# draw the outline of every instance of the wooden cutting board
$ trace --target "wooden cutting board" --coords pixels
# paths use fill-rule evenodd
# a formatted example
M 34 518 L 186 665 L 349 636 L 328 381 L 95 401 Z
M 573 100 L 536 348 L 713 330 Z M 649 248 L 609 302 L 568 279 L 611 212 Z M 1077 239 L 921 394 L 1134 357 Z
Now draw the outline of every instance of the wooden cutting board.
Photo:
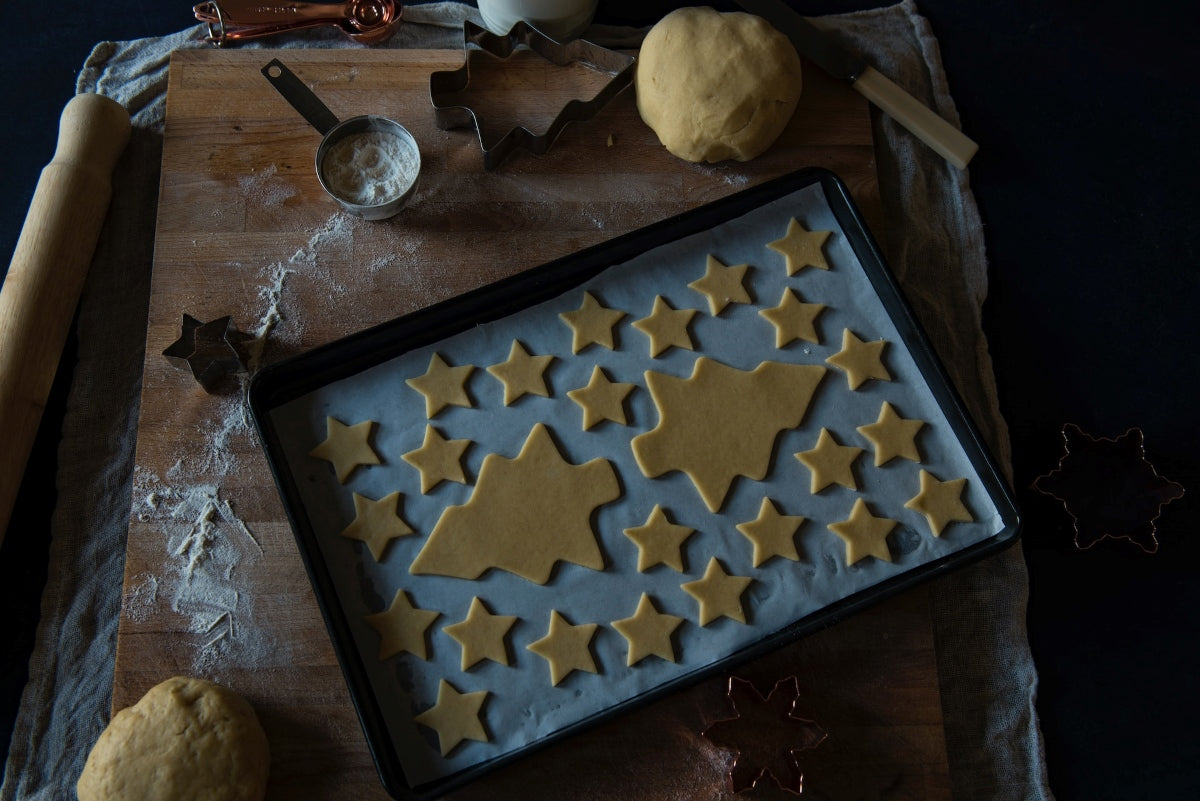
M 270 799 L 364 799 L 384 796 L 269 471 L 237 392 L 212 395 L 161 355 L 180 335 L 185 312 L 205 323 L 229 315 L 239 331 L 267 334 L 262 363 L 299 352 L 702 204 L 803 166 L 824 166 L 842 176 L 868 220 L 878 220 L 879 201 L 868 107 L 854 92 L 808 67 L 803 99 L 787 131 L 767 154 L 747 164 L 691 165 L 669 156 L 641 121 L 630 89 L 589 122 L 572 124 L 543 158 L 519 152 L 494 173 L 485 172 L 474 131 L 436 129 L 428 91 L 430 72 L 461 66 L 461 51 L 353 51 L 182 51 L 172 56 L 123 608 L 114 681 L 114 710 L 133 704 L 150 686 L 174 674 L 202 675 L 230 685 L 253 702 L 273 748 Z M 928 594 L 919 588 L 739 669 L 765 693 L 780 678 L 799 677 L 799 711 L 825 728 L 830 738 L 803 757 L 810 798 L 946 799 L 950 794 Z M 466 798 L 724 798 L 730 757 L 698 735 L 711 722 L 730 714 L 720 676 L 515 763 L 455 796 Z M 371 112 L 395 118 L 414 133 L 425 159 L 420 188 L 411 206 L 391 221 L 368 223 L 345 216 L 317 184 L 312 159 L 320 137 L 274 90 L 259 71 L 276 54 L 341 118 Z M 524 59 L 480 78 L 489 131 L 509 125 L 508 115 L 546 120 L 596 75 Z

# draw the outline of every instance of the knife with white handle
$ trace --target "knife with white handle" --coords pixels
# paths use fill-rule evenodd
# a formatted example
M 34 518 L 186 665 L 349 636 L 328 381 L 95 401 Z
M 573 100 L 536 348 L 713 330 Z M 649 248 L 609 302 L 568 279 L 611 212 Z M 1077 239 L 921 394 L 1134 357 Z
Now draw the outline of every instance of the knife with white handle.
M 845 49 L 781 0 L 735 0 L 744 10 L 763 18 L 788 37 L 797 51 L 833 77 L 850 82 L 853 88 L 916 136 L 957 168 L 964 169 L 978 149 L 978 144 L 903 89 L 870 66 L 861 58 Z

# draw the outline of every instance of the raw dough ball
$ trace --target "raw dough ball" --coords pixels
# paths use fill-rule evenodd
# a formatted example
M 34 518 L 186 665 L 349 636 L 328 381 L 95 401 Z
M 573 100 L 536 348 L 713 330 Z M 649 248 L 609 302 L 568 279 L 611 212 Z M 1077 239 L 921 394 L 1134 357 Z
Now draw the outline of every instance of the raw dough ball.
M 749 160 L 765 151 L 778 137 L 794 112 L 802 88 L 800 60 L 789 40 L 762 18 L 741 12 L 720 13 L 708 7 L 689 7 L 670 12 L 648 32 L 640 51 L 635 83 L 639 113 L 670 153 L 689 161 Z
M 116 714 L 91 751 L 77 785 L 78 801 L 111 801 L 117 799 L 138 799 L 142 801 L 260 801 L 264 797 L 269 764 L 267 739 L 250 705 L 240 696 L 225 687 L 200 679 L 173 677 L 152 688 L 140 701 Z

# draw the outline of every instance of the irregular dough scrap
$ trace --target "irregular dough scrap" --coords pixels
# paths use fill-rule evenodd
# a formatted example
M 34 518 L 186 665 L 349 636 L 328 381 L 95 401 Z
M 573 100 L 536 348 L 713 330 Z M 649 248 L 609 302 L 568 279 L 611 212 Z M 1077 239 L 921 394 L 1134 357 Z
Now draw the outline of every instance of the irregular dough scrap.
M 138 703 L 117 713 L 91 750 L 76 788 L 79 801 L 117 801 L 124 798 L 145 801 L 259 801 L 264 798 L 269 766 L 269 744 L 251 706 L 239 695 L 223 686 L 203 680 L 176 676 L 153 687 Z
M 802 89 L 801 62 L 788 39 L 762 18 L 741 12 L 721 13 L 707 7 L 680 8 L 663 17 L 646 35 L 638 57 L 635 85 L 639 113 L 669 152 L 690 162 L 716 162 L 728 159 L 747 161 L 764 152 L 781 134 L 794 112 Z
M 718 512 L 736 476 L 760 480 L 766 477 L 776 439 L 782 431 L 799 426 L 827 369 L 821 366 L 762 362 L 753 372 L 739 370 L 701 356 L 696 362 L 691 377 L 684 379 L 647 370 L 646 382 L 660 415 L 656 428 L 633 439 L 631 445 L 639 468 L 650 479 L 675 469 L 689 476 L 710 511 Z

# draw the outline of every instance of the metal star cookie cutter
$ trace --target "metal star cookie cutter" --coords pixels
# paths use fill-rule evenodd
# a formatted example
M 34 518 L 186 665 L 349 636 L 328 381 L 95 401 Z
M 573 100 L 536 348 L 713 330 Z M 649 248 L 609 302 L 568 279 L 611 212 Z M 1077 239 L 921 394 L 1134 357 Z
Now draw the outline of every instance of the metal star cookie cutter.
M 535 155 L 544 155 L 569 123 L 590 120 L 618 94 L 632 83 L 636 58 L 582 39 L 560 42 L 545 35 L 524 21 L 519 21 L 505 36 L 497 35 L 468 20 L 464 22 L 464 64 L 456 70 L 433 72 L 430 77 L 430 95 L 435 111 L 435 121 L 439 129 L 474 127 L 479 138 L 485 169 L 494 170 L 517 148 L 522 148 Z M 573 99 L 562 108 L 543 134 L 536 134 L 523 126 L 514 127 L 490 147 L 486 143 L 479 117 L 471 107 L 455 103 L 451 98 L 466 89 L 470 82 L 471 63 L 482 55 L 489 55 L 499 60 L 505 60 L 522 47 L 527 48 L 558 67 L 576 63 L 613 76 L 603 88 L 589 100 Z
M 162 355 L 178 368 L 189 370 L 205 391 L 211 394 L 217 393 L 228 378 L 237 373 L 245 371 L 245 357 L 243 344 L 254 337 L 237 331 L 232 324 L 232 319 L 229 315 L 204 323 L 184 312 L 181 337 L 163 351 Z

